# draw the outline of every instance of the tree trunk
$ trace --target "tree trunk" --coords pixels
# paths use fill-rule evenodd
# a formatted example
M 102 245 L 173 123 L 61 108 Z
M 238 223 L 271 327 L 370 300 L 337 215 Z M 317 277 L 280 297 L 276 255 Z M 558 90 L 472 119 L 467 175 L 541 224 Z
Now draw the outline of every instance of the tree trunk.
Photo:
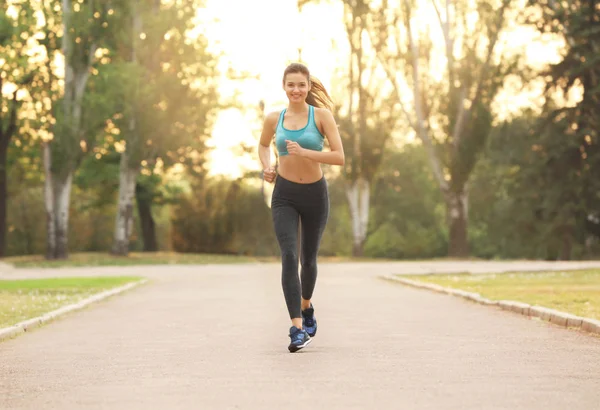
M 126 256 L 129 251 L 129 242 L 133 224 L 133 199 L 135 195 L 136 180 L 139 170 L 139 165 L 131 166 L 131 158 L 135 149 L 140 148 L 137 146 L 138 140 L 137 135 L 135 97 L 128 101 L 132 109 L 130 114 L 128 135 L 126 140 L 125 149 L 121 154 L 120 166 L 119 189 L 118 205 L 115 223 L 114 243 L 112 253 L 116 255 Z M 130 63 L 137 63 L 136 50 L 136 38 L 142 31 L 142 20 L 138 8 L 138 1 L 132 2 L 132 23 L 133 27 L 132 34 L 132 43 Z
M 73 175 L 73 171 L 69 171 L 65 177 L 54 181 L 55 219 L 55 224 L 56 228 L 55 233 L 56 246 L 54 256 L 55 259 L 68 259 L 68 229 L 69 215 L 70 197 Z
M 7 164 L 8 138 L 0 138 L 0 258 L 5 256 L 6 244 L 7 220 L 7 206 L 6 208 L 7 200 Z
M 574 231 L 574 226 L 568 225 L 563 227 L 562 232 L 562 243 L 560 255 L 560 260 L 571 260 L 572 254 L 573 241 Z
M 35 245 L 34 247 L 36 226 L 35 221 L 36 218 L 34 214 L 30 212 L 27 199 L 23 194 L 20 202 L 21 222 L 23 229 L 23 235 L 25 242 L 25 254 L 30 255 L 35 253 Z M 33 224 L 31 223 L 32 219 L 34 220 Z
M 132 231 L 133 221 L 133 200 L 135 193 L 135 188 L 138 171 L 138 167 L 132 168 L 129 164 L 129 157 L 127 149 L 121 154 L 120 169 L 118 205 L 115 226 L 115 232 L 114 243 L 112 252 L 117 255 L 126 256 L 129 250 L 129 239 Z
M 467 232 L 468 220 L 468 199 L 467 192 L 448 192 L 446 195 L 446 200 L 449 228 L 449 245 L 448 256 L 461 258 L 468 257 L 469 251 Z
M 4 257 L 6 249 L 7 217 L 7 181 L 7 157 L 9 144 L 13 136 L 16 132 L 17 120 L 17 93 L 15 90 L 12 97 L 12 110 L 9 103 L 8 115 L 2 116 L 0 123 L 0 257 Z M 2 97 L 3 80 L 0 75 L 0 99 Z
M 49 142 L 43 142 L 43 160 L 45 177 L 44 186 L 44 196 L 46 212 L 46 226 L 47 230 L 46 234 L 47 240 L 46 259 L 54 259 L 56 252 L 56 227 L 54 205 L 55 201 L 54 200 L 53 181 L 51 167 L 51 148 Z
M 66 175 L 66 177 L 59 177 L 52 172 L 52 153 L 48 142 L 44 142 L 43 150 L 45 175 L 44 194 L 47 217 L 47 242 L 46 259 L 66 259 L 68 255 L 68 226 L 70 193 L 72 182 L 72 171 L 61 170 L 60 175 Z M 62 50 L 65 57 L 65 71 L 63 105 L 63 121 L 68 123 L 71 119 L 71 108 L 75 98 L 74 75 L 74 70 L 69 60 L 71 56 L 70 34 L 71 30 L 71 0 L 62 0 L 63 26 Z M 71 137 L 72 126 L 64 127 L 70 130 L 67 138 Z M 63 159 L 68 163 L 67 158 Z
M 346 194 L 349 204 L 353 235 L 353 246 L 352 255 L 356 257 L 364 256 L 364 246 L 366 239 L 369 216 L 370 198 L 370 184 L 365 178 L 359 178 L 346 188 Z
M 63 106 L 61 134 L 61 144 L 68 148 L 64 157 L 54 163 L 60 167 L 52 176 L 52 157 L 47 142 L 44 146 L 44 164 L 46 176 L 45 187 L 45 194 L 48 231 L 47 257 L 51 259 L 66 259 L 68 255 L 68 234 L 69 206 L 73 175 L 77 166 L 76 154 L 71 152 L 71 148 L 77 149 L 82 137 L 82 120 L 84 95 L 97 49 L 96 43 L 91 42 L 87 50 L 88 56 L 86 62 L 74 57 L 73 45 L 77 37 L 72 19 L 72 0 L 62 0 L 63 24 L 62 50 L 65 62 Z
M 156 252 L 158 248 L 156 237 L 155 222 L 153 218 L 151 210 L 152 202 L 145 187 L 138 184 L 135 190 L 136 201 L 139 215 L 143 242 L 143 252 Z

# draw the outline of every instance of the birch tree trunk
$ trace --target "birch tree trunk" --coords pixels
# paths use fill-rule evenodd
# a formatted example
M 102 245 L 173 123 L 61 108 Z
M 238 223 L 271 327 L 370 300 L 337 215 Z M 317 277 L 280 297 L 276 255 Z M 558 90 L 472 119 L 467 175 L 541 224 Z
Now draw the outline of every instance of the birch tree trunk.
M 64 259 L 68 258 L 68 230 L 69 216 L 70 196 L 72 184 L 73 171 L 69 171 L 65 177 L 54 179 L 54 215 L 56 227 L 55 230 L 55 240 L 56 246 L 54 255 L 54 259 Z
M 129 166 L 129 157 L 127 149 L 121 154 L 120 169 L 118 206 L 115 224 L 115 232 L 113 250 L 113 254 L 124 256 L 128 255 L 129 247 L 129 240 L 133 226 L 133 201 L 135 194 L 136 179 L 139 171 L 137 167 L 133 168 Z
M 366 179 L 361 177 L 349 184 L 346 189 L 346 194 L 349 206 L 351 218 L 353 237 L 353 256 L 363 256 L 364 252 L 364 246 L 367 236 L 367 232 L 370 203 L 370 184 Z
M 55 222 L 56 246 L 55 258 L 60 259 L 66 259 L 68 256 L 68 230 L 69 216 L 70 196 L 73 176 L 75 169 L 75 162 L 74 158 L 65 158 L 66 165 L 59 175 L 55 174 L 53 177 Z M 72 67 L 66 66 L 65 88 L 69 87 L 69 92 L 65 91 L 65 118 L 68 128 L 66 132 L 71 134 L 67 136 L 67 145 L 72 138 L 80 134 L 82 110 L 83 96 L 89 75 L 87 72 L 75 72 Z
M 44 155 L 47 156 L 45 195 L 46 200 L 51 202 L 46 204 L 46 210 L 53 210 L 53 218 L 48 217 L 48 226 L 53 221 L 55 229 L 48 228 L 48 235 L 54 231 L 54 241 L 48 236 L 47 257 L 65 260 L 68 256 L 68 231 L 70 196 L 76 161 L 73 149 L 78 149 L 82 126 L 83 99 L 92 66 L 95 59 L 96 43 L 89 45 L 88 58 L 84 63 L 72 61 L 73 55 L 72 21 L 71 0 L 62 0 L 63 24 L 62 52 L 65 59 L 65 70 L 63 108 L 64 125 L 59 131 L 65 134 L 60 136 L 60 143 L 65 145 L 67 154 L 65 158 L 61 158 L 60 171 L 52 173 L 52 151 L 45 148 Z M 50 186 L 53 191 L 51 196 L 47 191 Z
M 54 199 L 53 182 L 51 166 L 51 149 L 49 141 L 45 141 L 43 144 L 43 161 L 45 177 L 44 186 L 44 195 L 46 215 L 46 227 L 47 231 L 46 234 L 47 240 L 46 259 L 54 259 L 56 254 L 56 226 L 54 205 L 55 201 Z
M 361 140 L 367 137 L 367 103 L 365 86 L 363 82 L 365 74 L 365 59 L 363 55 L 362 38 L 366 28 L 365 17 L 365 5 L 363 0 L 355 4 L 349 2 L 345 4 L 347 14 L 345 23 L 350 49 L 349 75 L 350 79 L 349 119 L 352 124 L 351 131 L 353 140 L 352 163 L 353 169 L 347 181 L 346 194 L 350 213 L 353 236 L 352 256 L 363 256 L 369 217 L 370 195 L 370 185 L 363 162 L 365 161 Z M 352 104 L 357 97 L 357 105 Z
M 128 136 L 125 148 L 121 155 L 120 166 L 119 189 L 118 205 L 115 223 L 114 243 L 112 252 L 117 255 L 126 256 L 129 251 L 129 241 L 133 226 L 133 202 L 135 195 L 135 189 L 136 181 L 139 170 L 139 165 L 133 165 L 131 158 L 133 152 L 137 149 L 138 137 L 137 139 L 135 100 L 137 96 L 133 95 L 130 102 L 132 108 L 130 114 Z M 142 30 L 142 19 L 137 0 L 132 0 L 132 17 L 133 23 L 131 61 L 134 65 L 137 61 L 136 52 L 136 38 Z

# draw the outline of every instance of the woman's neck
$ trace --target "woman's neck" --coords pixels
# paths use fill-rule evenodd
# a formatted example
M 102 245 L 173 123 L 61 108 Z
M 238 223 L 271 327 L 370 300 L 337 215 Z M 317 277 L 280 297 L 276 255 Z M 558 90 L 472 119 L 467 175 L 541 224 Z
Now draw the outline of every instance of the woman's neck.
M 308 111 L 308 105 L 305 101 L 301 103 L 290 103 L 287 110 L 288 112 L 297 113 L 303 113 Z

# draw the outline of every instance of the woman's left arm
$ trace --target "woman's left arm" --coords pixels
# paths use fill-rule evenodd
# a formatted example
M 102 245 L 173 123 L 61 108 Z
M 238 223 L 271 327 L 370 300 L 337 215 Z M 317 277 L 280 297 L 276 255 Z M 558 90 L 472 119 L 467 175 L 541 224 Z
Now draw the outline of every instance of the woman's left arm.
M 287 146 L 287 150 L 290 155 L 296 155 L 304 157 L 320 163 L 344 166 L 345 160 L 343 147 L 340 135 L 332 113 L 329 110 L 321 109 L 323 130 L 328 140 L 330 148 L 330 151 L 318 151 L 307 149 L 300 147 L 298 143 L 292 141 L 286 140 Z

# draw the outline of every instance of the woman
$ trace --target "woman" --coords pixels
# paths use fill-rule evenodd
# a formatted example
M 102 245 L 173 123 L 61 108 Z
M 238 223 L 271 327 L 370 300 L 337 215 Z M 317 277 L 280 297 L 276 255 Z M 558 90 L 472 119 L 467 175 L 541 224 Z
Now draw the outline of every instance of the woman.
M 282 266 L 282 286 L 287 307 L 292 323 L 289 334 L 290 339 L 289 352 L 296 352 L 309 344 L 318 329 L 311 300 L 317 277 L 317 257 L 320 241 L 328 218 L 329 204 L 327 185 L 320 164 L 343 165 L 345 160 L 341 139 L 332 112 L 333 103 L 322 84 L 310 75 L 308 68 L 301 64 L 293 63 L 284 70 L 283 87 L 289 100 L 288 109 L 268 114 L 265 120 L 258 150 L 263 169 L 263 179 L 268 182 L 275 182 L 271 208 L 275 232 L 281 250 Z M 278 170 L 271 166 L 270 144 L 274 135 L 280 158 Z M 298 276 L 298 226 L 301 222 L 301 282 Z M 330 151 L 323 152 L 324 135 L 328 140 Z

